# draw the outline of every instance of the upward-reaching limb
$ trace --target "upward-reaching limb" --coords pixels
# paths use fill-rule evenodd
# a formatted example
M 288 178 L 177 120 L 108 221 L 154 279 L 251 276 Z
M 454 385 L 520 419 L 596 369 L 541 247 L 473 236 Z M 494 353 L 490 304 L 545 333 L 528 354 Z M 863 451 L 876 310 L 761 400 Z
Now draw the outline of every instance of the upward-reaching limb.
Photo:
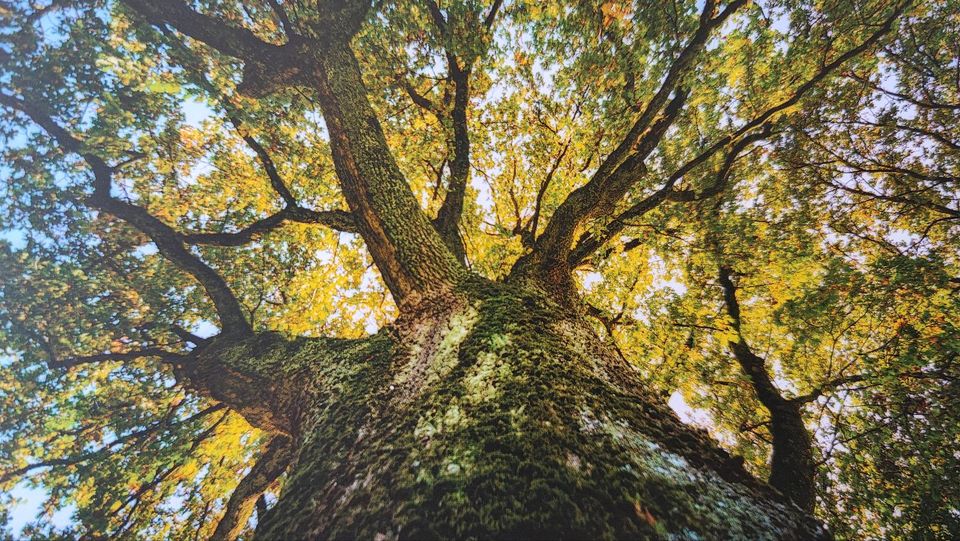
M 473 51 L 466 56 L 458 56 L 448 42 L 455 38 L 448 33 L 449 23 L 434 0 L 427 0 L 427 4 L 435 25 L 445 40 L 448 77 L 454 88 L 452 109 L 448 112 L 450 128 L 447 137 L 448 153 L 453 157 L 450 161 L 450 176 L 447 186 L 447 193 L 434 221 L 436 227 L 448 248 L 462 261 L 466 260 L 465 249 L 459 224 L 463 211 L 466 190 L 470 169 L 470 140 L 467 114 L 470 96 L 470 82 L 478 51 Z M 479 33 L 489 33 L 502 2 L 496 0 L 483 19 L 482 27 L 475 29 Z M 431 108 L 444 124 L 447 113 L 435 107 Z
M 764 139 L 771 134 L 771 125 L 779 114 L 796 104 L 820 83 L 846 63 L 867 51 L 892 30 L 894 23 L 912 3 L 908 0 L 898 5 L 888 17 L 865 40 L 822 67 L 812 76 L 799 86 L 786 98 L 755 116 L 739 128 L 718 139 L 670 175 L 659 190 L 642 199 L 615 217 L 597 233 L 589 233 L 580 238 L 568 257 L 568 265 L 573 266 L 579 264 L 621 231 L 629 220 L 650 211 L 666 201 L 689 201 L 717 195 L 723 190 L 726 177 L 736 158 L 752 144 Z M 713 185 L 699 193 L 673 190 L 676 183 L 715 156 L 725 152 L 724 161 Z
M 537 242 L 534 250 L 518 263 L 517 268 L 525 272 L 534 269 L 539 274 L 561 280 L 570 273 L 567 261 L 577 229 L 587 221 L 614 210 L 615 206 L 646 171 L 644 161 L 656 147 L 680 112 L 687 94 L 681 85 L 682 79 L 694 65 L 694 60 L 704 48 L 711 34 L 737 10 L 745 4 L 745 0 L 734 0 L 715 16 L 716 2 L 706 2 L 700 15 L 698 28 L 674 61 L 658 90 L 636 120 L 623 140 L 601 164 L 587 184 L 573 191 L 554 213 Z
M 812 511 L 815 505 L 816 495 L 815 476 L 816 470 L 810 433 L 805 427 L 801 412 L 802 402 L 785 398 L 774 383 L 767 370 L 766 361 L 752 350 L 742 332 L 740 305 L 737 296 L 737 289 L 731 268 L 721 265 L 718 272 L 718 280 L 723 290 L 725 310 L 737 335 L 736 341 L 730 342 L 729 347 L 745 375 L 749 378 L 758 399 L 770 415 L 770 431 L 773 438 L 773 454 L 769 482 L 805 510 Z

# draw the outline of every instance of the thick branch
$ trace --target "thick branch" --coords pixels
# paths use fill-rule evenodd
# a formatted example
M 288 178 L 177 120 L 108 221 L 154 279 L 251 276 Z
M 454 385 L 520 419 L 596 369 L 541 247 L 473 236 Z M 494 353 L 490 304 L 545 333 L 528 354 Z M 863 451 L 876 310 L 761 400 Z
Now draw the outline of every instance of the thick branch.
M 180 235 L 169 226 L 140 207 L 106 196 L 101 192 L 90 199 L 93 204 L 129 223 L 146 234 L 154 243 L 162 255 L 199 281 L 213 302 L 224 333 L 250 334 L 252 329 L 239 302 L 223 278 L 216 271 L 187 249 Z
M 712 17 L 716 7 L 716 0 L 707 0 L 701 12 L 698 28 L 670 67 L 659 89 L 634 123 L 626 136 L 618 146 L 601 164 L 594 176 L 599 179 L 606 178 L 630 153 L 668 101 L 670 94 L 676 89 L 683 76 L 693 67 L 695 59 L 704 48 L 711 33 L 741 7 L 746 4 L 746 0 L 734 0 L 716 18 Z
M 668 128 L 679 114 L 687 94 L 681 91 L 666 108 L 663 114 L 645 135 L 633 154 L 621 164 L 602 182 L 595 177 L 585 185 L 573 191 L 554 213 L 532 252 L 521 258 L 515 266 L 513 272 L 523 274 L 535 268 L 542 277 L 549 277 L 548 281 L 562 282 L 569 279 L 568 257 L 576 230 L 579 224 L 607 212 L 612 212 L 616 204 L 646 170 L 644 160 L 654 149 Z
M 737 296 L 737 288 L 733 281 L 732 270 L 722 265 L 719 269 L 719 282 L 723 289 L 725 309 L 738 338 L 729 344 L 730 349 L 740 366 L 743 373 L 748 377 L 759 400 L 771 416 L 770 432 L 773 437 L 773 454 L 771 467 L 770 482 L 803 509 L 810 511 L 814 508 L 816 495 L 815 476 L 816 467 L 813 458 L 812 441 L 803 421 L 799 403 L 784 398 L 767 371 L 764 359 L 753 352 L 741 331 L 741 311 Z
M 674 190 L 674 186 L 697 165 L 703 162 L 697 158 L 686 164 L 671 175 L 661 188 L 630 207 L 615 217 L 596 233 L 587 233 L 580 238 L 570 255 L 569 262 L 571 267 L 577 266 L 624 229 L 630 221 L 651 211 L 666 201 L 692 201 L 706 199 L 718 195 L 725 189 L 730 172 L 738 157 L 751 145 L 769 136 L 768 126 L 762 130 L 741 139 L 733 146 L 726 156 L 711 185 L 698 192 L 693 190 Z
M 348 46 L 332 47 L 324 57 L 316 85 L 330 137 L 334 161 L 345 197 L 358 223 L 358 227 L 387 285 L 401 306 L 417 299 L 430 290 L 451 289 L 466 270 L 446 246 L 434 226 L 427 218 L 409 187 L 387 145 L 383 130 L 368 100 L 356 59 Z
M 470 80 L 474 63 L 481 53 L 477 49 L 459 57 L 450 42 L 458 37 L 449 34 L 450 23 L 444 16 L 435 0 L 425 0 L 434 24 L 445 41 L 448 72 L 448 79 L 454 85 L 453 106 L 447 119 L 445 112 L 414 92 L 408 84 L 408 92 L 414 101 L 435 114 L 448 131 L 447 138 L 448 155 L 452 156 L 450 163 L 450 176 L 445 197 L 434 223 L 445 244 L 462 263 L 466 261 L 465 247 L 459 227 L 470 170 L 470 141 L 467 115 L 470 95 Z M 483 26 L 474 28 L 474 32 L 489 34 L 502 1 L 496 0 L 483 20 Z
M 292 451 L 290 438 L 281 435 L 273 438 L 267 446 L 248 474 L 242 479 L 229 498 L 224 515 L 219 522 L 215 531 L 209 541 L 232 541 L 238 538 L 253 512 L 260 497 L 284 472 L 291 461 Z
M 203 233 L 199 232 L 185 235 L 185 241 L 189 244 L 204 244 L 226 246 L 241 246 L 280 226 L 286 221 L 322 224 L 340 231 L 357 232 L 355 221 L 349 211 L 316 211 L 302 207 L 294 196 L 281 176 L 271 155 L 259 141 L 251 135 L 241 119 L 242 111 L 233 105 L 205 75 L 203 65 L 197 62 L 197 53 L 191 50 L 179 40 L 169 35 L 172 53 L 181 65 L 193 71 L 198 83 L 214 97 L 224 110 L 229 120 L 243 140 L 256 155 L 273 188 L 284 202 L 284 208 L 279 212 L 259 220 L 236 232 L 230 233 Z M 272 4 L 275 10 L 283 11 L 279 5 Z
M 452 157 L 450 164 L 450 176 L 445 197 L 434 222 L 444 242 L 460 261 L 465 261 L 465 249 L 459 229 L 459 222 L 462 214 L 467 183 L 469 178 L 470 164 L 470 145 L 467 118 L 467 110 L 469 103 L 469 80 L 472 66 L 461 68 L 457 60 L 448 53 L 448 62 L 450 77 L 454 84 L 454 93 L 453 108 L 451 112 L 452 133 L 448 141 Z
M 812 77 L 797 88 L 790 97 L 764 111 L 735 131 L 719 139 L 671 175 L 664 187 L 633 206 L 613 220 L 599 238 L 587 236 L 579 243 L 570 259 L 572 265 L 578 264 L 600 247 L 624 227 L 628 219 L 639 216 L 651 210 L 667 199 L 673 197 L 680 201 L 685 195 L 671 195 L 672 186 L 682 177 L 730 145 L 736 143 L 747 134 L 758 128 L 765 126 L 779 113 L 795 105 L 813 88 L 845 63 L 866 51 L 892 30 L 893 24 L 913 2 L 908 0 L 898 6 L 870 36 L 859 45 L 851 49 L 823 67 Z
M 347 211 L 340 210 L 326 211 L 317 211 L 296 207 L 288 207 L 270 216 L 259 220 L 236 232 L 218 233 L 190 233 L 183 236 L 184 241 L 189 244 L 215 245 L 222 246 L 242 246 L 281 226 L 287 221 L 310 224 L 321 224 L 336 230 L 346 232 L 357 232 L 356 224 L 351 214 Z
M 179 31 L 228 55 L 245 60 L 260 59 L 276 55 L 280 47 L 262 40 L 251 31 L 245 28 L 232 26 L 220 18 L 200 13 L 194 10 L 183 0 L 166 0 L 159 2 L 148 0 L 123 0 L 124 3 L 142 15 L 151 23 L 158 26 L 172 25 Z
M 358 30 L 370 3 L 357 0 L 324 2 L 319 11 L 322 15 L 316 25 L 323 35 L 315 41 L 299 39 L 281 47 L 259 44 L 239 46 L 235 43 L 240 32 L 220 20 L 197 13 L 181 2 L 159 3 L 130 0 L 129 4 L 157 25 L 169 24 L 186 34 L 245 62 L 242 90 L 249 94 L 261 94 L 281 86 L 293 84 L 311 84 L 318 92 L 336 169 L 345 198 L 357 221 L 357 227 L 395 300 L 403 307 L 434 291 L 451 289 L 466 271 L 446 246 L 420 207 L 389 149 L 381 126 L 367 98 L 358 63 L 349 45 L 349 38 Z M 220 27 L 215 30 L 198 29 L 199 23 Z

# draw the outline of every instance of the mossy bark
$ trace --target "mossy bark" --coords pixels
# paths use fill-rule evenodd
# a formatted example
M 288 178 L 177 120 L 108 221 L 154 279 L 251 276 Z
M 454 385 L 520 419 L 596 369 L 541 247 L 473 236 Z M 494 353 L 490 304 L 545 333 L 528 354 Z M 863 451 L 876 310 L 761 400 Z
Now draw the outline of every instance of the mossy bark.
M 263 371 L 299 384 L 295 400 L 285 399 L 291 421 L 273 422 L 273 426 L 289 426 L 297 453 L 278 502 L 259 523 L 258 539 L 367 539 L 482 538 L 589 539 L 815 539 L 827 536 L 817 523 L 743 470 L 741 464 L 711 443 L 704 435 L 685 426 L 657 399 L 650 397 L 633 369 L 606 349 L 577 313 L 554 303 L 540 293 L 511 286 L 487 284 L 464 295 L 423 309 L 368 339 L 352 341 L 286 339 L 270 334 L 215 353 L 224 363 L 242 363 L 245 371 Z

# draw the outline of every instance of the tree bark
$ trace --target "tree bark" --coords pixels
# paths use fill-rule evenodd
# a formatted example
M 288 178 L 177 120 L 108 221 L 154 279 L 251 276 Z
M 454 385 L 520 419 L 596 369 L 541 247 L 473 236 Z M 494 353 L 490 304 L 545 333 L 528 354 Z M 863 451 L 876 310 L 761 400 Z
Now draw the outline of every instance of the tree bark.
M 334 162 L 345 198 L 358 222 L 358 228 L 384 280 L 400 307 L 415 306 L 421 298 L 451 289 L 465 273 L 465 269 L 446 245 L 419 205 L 389 149 L 379 121 L 369 103 L 357 60 L 347 44 L 328 47 L 321 60 L 315 83 L 329 134 Z
M 219 363 L 263 390 L 252 395 L 265 407 L 247 406 L 248 418 L 270 430 L 286 432 L 292 438 L 295 457 L 277 504 L 260 519 L 258 539 L 420 539 L 428 538 L 643 539 L 828 539 L 820 524 L 748 474 L 737 461 L 711 443 L 706 436 L 682 424 L 666 407 L 646 392 L 635 370 L 603 346 L 579 313 L 554 302 L 535 289 L 483 282 L 476 278 L 444 302 L 425 306 L 372 337 L 360 340 L 288 339 L 272 334 L 210 347 L 201 353 L 207 366 Z M 206 370 L 207 378 L 227 372 Z

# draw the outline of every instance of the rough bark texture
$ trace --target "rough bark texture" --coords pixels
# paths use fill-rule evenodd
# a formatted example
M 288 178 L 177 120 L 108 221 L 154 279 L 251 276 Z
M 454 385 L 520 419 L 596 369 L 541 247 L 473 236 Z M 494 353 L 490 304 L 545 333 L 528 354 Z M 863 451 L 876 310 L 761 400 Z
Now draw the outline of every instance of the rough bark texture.
M 227 405 L 275 438 L 229 503 L 217 535 L 228 540 L 237 535 L 263 490 L 285 472 L 288 476 L 277 506 L 258 517 L 260 539 L 342 538 L 517 538 L 814 539 L 828 536 L 812 518 L 777 491 L 749 476 L 738 462 L 681 422 L 643 387 L 642 381 L 624 359 L 606 350 L 582 317 L 571 270 L 613 238 L 629 221 L 668 200 L 685 201 L 718 195 L 739 152 L 768 135 L 766 126 L 849 60 L 871 49 L 912 2 L 902 2 L 869 38 L 824 66 L 786 98 L 718 140 L 671 175 L 662 188 L 614 216 L 647 172 L 646 162 L 683 112 L 688 90 L 683 83 L 713 34 L 747 0 L 705 1 L 697 27 L 622 140 L 591 176 L 556 208 L 539 237 L 536 217 L 523 244 L 531 249 L 517 261 L 505 286 L 470 276 L 459 226 L 470 169 L 469 78 L 475 56 L 457 59 L 454 46 L 447 50 L 455 92 L 450 119 L 450 184 L 436 220 L 429 220 L 397 165 L 370 100 L 351 41 L 369 15 L 370 0 L 320 0 L 313 15 L 287 19 L 280 3 L 270 2 L 287 34 L 283 44 L 267 42 L 237 20 L 199 11 L 185 0 L 123 0 L 124 5 L 166 32 L 171 28 L 243 63 L 239 92 L 256 98 L 293 85 L 314 93 L 323 114 L 336 172 L 350 213 L 311 213 L 297 206 L 262 146 L 246 137 L 287 208 L 234 234 L 180 233 L 144 208 L 111 196 L 114 168 L 30 101 L 0 92 L 0 105 L 25 113 L 70 152 L 80 153 L 95 174 L 90 204 L 132 224 L 154 241 L 161 255 L 202 284 L 216 309 L 223 333 L 172 359 L 178 377 L 201 393 Z M 286 220 L 327 223 L 358 231 L 401 312 L 400 320 L 374 336 L 363 340 L 288 338 L 275 333 L 255 333 L 241 302 L 221 275 L 190 248 L 190 244 L 242 245 Z M 800 505 L 812 510 L 814 466 L 798 400 L 785 401 L 740 332 L 733 281 L 725 274 L 726 301 L 740 338 L 731 348 L 771 416 L 774 446 L 772 483 Z M 673 188 L 682 177 L 719 154 L 727 155 L 715 185 L 697 193 Z M 463 38 L 451 31 L 438 2 L 427 4 L 448 47 Z M 501 2 L 495 0 L 482 25 L 488 33 Z M 538 214 L 549 177 L 536 197 Z
M 324 54 L 316 83 L 326 124 L 330 133 L 333 158 L 346 201 L 359 221 L 359 230 L 388 287 L 399 304 L 414 304 L 432 291 L 449 289 L 465 270 L 444 244 L 442 239 L 421 209 L 388 148 L 381 126 L 368 101 L 359 66 L 350 48 L 345 46 L 329 48 Z
M 326 538 L 349 539 L 498 538 L 814 539 L 828 536 L 817 523 L 745 472 L 739 462 L 714 446 L 705 436 L 683 425 L 669 410 L 647 394 L 633 369 L 607 350 L 578 314 L 557 304 L 536 290 L 478 282 L 461 288 L 461 295 L 418 311 L 371 338 L 362 340 L 287 339 L 272 333 L 203 352 L 255 380 L 269 373 L 273 381 L 301 383 L 288 399 L 271 401 L 279 411 L 269 425 L 289 428 L 297 454 L 279 501 L 259 523 L 258 539 Z

